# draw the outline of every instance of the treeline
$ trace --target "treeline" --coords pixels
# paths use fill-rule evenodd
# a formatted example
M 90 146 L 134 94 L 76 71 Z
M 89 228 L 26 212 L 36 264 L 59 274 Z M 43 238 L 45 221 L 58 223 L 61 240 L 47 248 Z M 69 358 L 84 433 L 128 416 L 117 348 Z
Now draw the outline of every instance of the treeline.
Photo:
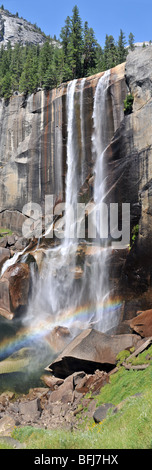
M 102 49 L 95 37 L 93 29 L 89 27 L 87 21 L 83 26 L 77 6 L 74 6 L 72 13 L 72 17 L 67 16 L 64 27 L 61 30 L 60 38 L 61 42 L 54 45 L 47 39 L 43 46 L 28 45 L 24 46 L 17 43 L 13 49 L 9 42 L 6 50 L 2 45 L 0 52 L 0 96 L 7 99 L 16 91 L 22 92 L 26 94 L 30 94 L 36 91 L 40 87 L 44 89 L 51 89 L 58 86 L 60 83 L 77 78 L 85 77 L 111 68 L 125 61 L 128 50 L 126 48 L 126 39 L 122 29 L 116 43 L 112 35 L 106 35 L 104 48 Z M 129 41 L 130 48 L 134 49 L 134 36 L 130 32 Z

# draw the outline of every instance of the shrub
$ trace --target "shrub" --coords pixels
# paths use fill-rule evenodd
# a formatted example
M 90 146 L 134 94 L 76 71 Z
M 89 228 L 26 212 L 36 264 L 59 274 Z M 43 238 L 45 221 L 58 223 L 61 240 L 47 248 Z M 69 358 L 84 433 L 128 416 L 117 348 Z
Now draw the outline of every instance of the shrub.
M 132 94 L 131 93 L 127 95 L 125 100 L 124 101 L 124 111 L 125 115 L 128 115 L 132 113 L 133 104 L 134 98 Z

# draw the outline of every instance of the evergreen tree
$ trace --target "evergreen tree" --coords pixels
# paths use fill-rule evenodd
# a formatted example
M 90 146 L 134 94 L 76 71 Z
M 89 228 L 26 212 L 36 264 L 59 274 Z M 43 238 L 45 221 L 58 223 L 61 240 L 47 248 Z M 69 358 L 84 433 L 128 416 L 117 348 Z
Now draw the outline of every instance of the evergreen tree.
M 129 46 L 131 51 L 133 51 L 135 47 L 134 44 L 134 36 L 130 31 L 129 38 Z
M 55 48 L 52 60 L 50 63 L 45 75 L 44 79 L 44 83 L 43 85 L 45 89 L 51 89 L 56 87 L 61 83 L 62 79 L 63 58 L 62 50 Z
M 62 42 L 62 46 L 64 54 L 64 57 L 67 58 L 68 49 L 68 45 L 70 40 L 71 28 L 71 21 L 69 16 L 68 16 L 65 21 L 65 25 L 61 30 L 60 37 Z
M 16 43 L 12 54 L 10 66 L 11 80 L 12 87 L 13 91 L 18 90 L 19 88 L 19 82 L 20 78 L 23 68 L 24 63 L 23 60 L 24 55 L 23 54 L 23 47 L 20 46 L 20 44 Z
M 53 56 L 53 46 L 49 44 L 49 41 L 46 41 L 42 47 L 40 51 L 39 58 L 39 65 L 38 70 L 39 80 L 40 86 L 43 86 L 45 80 L 45 76 L 51 61 Z
M 97 45 L 96 52 L 96 73 L 102 72 L 104 69 L 104 53 L 100 45 Z
M 36 91 L 39 86 L 48 89 L 58 86 L 61 82 L 66 81 L 100 72 L 115 66 L 119 63 L 125 61 L 127 51 L 125 47 L 126 42 L 124 33 L 120 29 L 120 35 L 116 46 L 113 36 L 106 35 L 104 49 L 97 43 L 93 29 L 89 27 L 87 20 L 84 24 L 84 28 L 82 28 L 82 21 L 80 17 L 78 8 L 76 5 L 72 11 L 72 16 L 66 18 L 65 24 L 61 31 L 60 37 L 62 41 L 62 46 L 60 49 L 59 44 L 55 45 L 52 38 L 49 35 L 42 47 L 28 44 L 25 47 L 18 43 L 12 49 L 10 41 L 5 49 L 3 45 L 0 48 L 0 97 L 9 98 L 14 90 L 19 90 L 25 93 L 32 93 Z M 134 36 L 130 32 L 129 39 L 129 45 L 132 51 L 134 48 Z M 2 38 L 3 31 L 0 31 L 0 37 Z M 40 30 L 36 24 L 35 29 Z
M 9 71 L 7 71 L 1 82 L 2 96 L 3 96 L 5 100 L 9 99 L 12 93 L 11 84 L 11 75 Z
M 24 67 L 20 78 L 19 87 L 20 91 L 25 93 L 32 93 L 37 89 L 39 81 L 38 78 L 38 64 L 36 50 L 35 46 L 33 46 L 33 47 L 29 49 Z
M 93 29 L 88 27 L 88 22 L 85 22 L 84 27 L 84 46 L 83 55 L 84 59 L 83 66 L 83 75 L 86 76 L 95 73 L 97 57 L 96 55 L 97 43 Z
M 65 21 L 65 25 L 61 30 L 60 36 L 62 43 L 62 54 L 63 62 L 62 75 L 63 81 L 67 81 L 73 78 L 72 72 L 69 61 L 68 52 L 69 45 L 70 41 L 71 29 L 71 20 L 69 16 L 68 16 Z
M 82 76 L 82 62 L 83 40 L 83 36 L 82 23 L 81 19 L 79 15 L 79 11 L 77 6 L 76 5 L 73 9 L 73 13 L 70 23 L 71 21 L 71 29 L 68 46 L 67 48 L 68 60 L 68 64 L 72 71 L 72 78 L 78 78 Z
M 104 52 L 104 68 L 105 70 L 109 69 L 113 67 L 117 64 L 117 49 L 114 40 L 113 36 L 111 34 L 110 36 L 106 35 L 105 41 Z
M 126 43 L 125 35 L 124 34 L 121 28 L 120 30 L 120 34 L 118 40 L 117 51 L 118 59 L 118 63 L 122 63 L 125 62 L 127 54 L 127 51 L 125 47 Z

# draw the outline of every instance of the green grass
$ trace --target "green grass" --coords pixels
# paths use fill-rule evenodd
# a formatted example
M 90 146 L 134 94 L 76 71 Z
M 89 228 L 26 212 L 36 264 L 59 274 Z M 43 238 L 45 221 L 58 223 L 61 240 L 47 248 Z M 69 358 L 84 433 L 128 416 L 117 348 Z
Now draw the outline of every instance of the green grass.
M 11 234 L 14 233 L 10 230 L 6 228 L 0 228 L 0 238 L 6 235 L 3 235 L 7 233 L 7 236 L 13 235 Z
M 112 403 L 115 405 L 119 404 L 123 400 L 129 397 L 138 393 L 142 393 L 151 388 L 152 384 L 152 368 L 151 364 L 148 368 L 142 371 L 138 371 L 132 370 L 128 371 L 121 367 L 119 371 L 115 375 L 111 376 L 110 383 L 106 385 L 101 389 L 100 393 L 97 398 L 97 404 L 98 406 L 104 403 Z
M 112 403 L 115 407 L 121 403 L 115 412 L 111 409 L 108 411 L 106 419 L 100 424 L 95 424 L 93 418 L 89 419 L 85 417 L 82 422 L 83 412 L 79 405 L 81 420 L 77 420 L 78 429 L 72 432 L 60 429 L 54 430 L 37 429 L 30 426 L 13 428 L 12 437 L 17 440 L 28 449 L 152 449 L 152 394 L 151 390 L 152 380 L 152 361 L 149 360 L 149 367 L 143 371 L 131 370 L 127 371 L 124 367 L 120 366 L 118 372 L 110 377 L 110 383 L 105 385 L 101 390 L 99 395 L 93 398 L 96 400 L 96 406 L 106 403 Z M 152 345 L 149 349 L 140 354 L 137 359 L 133 358 L 140 363 L 148 361 L 147 354 L 149 358 L 152 356 Z
M 0 444 L 0 450 L 4 449 L 2 450 L 7 449 L 13 449 L 14 447 L 10 445 L 5 443 L 6 442 L 1 441 Z
M 136 397 L 128 399 L 117 413 L 114 413 L 110 410 L 106 420 L 96 426 L 92 421 L 85 431 L 68 432 L 60 430 L 52 431 L 39 429 L 35 429 L 31 427 L 17 428 L 13 431 L 12 437 L 20 441 L 22 444 L 25 443 L 27 449 L 118 449 L 145 449 L 152 448 L 152 402 L 151 391 L 147 391 L 142 397 Z

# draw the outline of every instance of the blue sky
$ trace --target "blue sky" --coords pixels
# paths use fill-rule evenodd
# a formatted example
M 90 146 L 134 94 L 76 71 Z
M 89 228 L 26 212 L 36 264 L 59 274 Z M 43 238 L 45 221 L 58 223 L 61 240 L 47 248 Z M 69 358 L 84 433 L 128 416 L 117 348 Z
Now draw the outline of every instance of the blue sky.
M 22 2 L 21 0 L 1 0 L 1 4 L 3 3 L 5 8 L 16 14 L 18 10 L 19 15 L 33 23 L 37 23 L 46 34 L 59 36 L 61 28 L 64 24 L 66 17 L 72 15 L 72 9 L 75 4 L 77 4 L 83 22 L 88 21 L 90 27 L 94 29 L 97 40 L 103 47 L 106 34 L 112 34 L 117 41 L 121 27 L 124 32 L 127 40 L 130 32 L 134 34 L 135 38 L 135 42 L 140 41 L 147 41 L 152 40 L 152 0 L 67 0 L 26 0 Z

